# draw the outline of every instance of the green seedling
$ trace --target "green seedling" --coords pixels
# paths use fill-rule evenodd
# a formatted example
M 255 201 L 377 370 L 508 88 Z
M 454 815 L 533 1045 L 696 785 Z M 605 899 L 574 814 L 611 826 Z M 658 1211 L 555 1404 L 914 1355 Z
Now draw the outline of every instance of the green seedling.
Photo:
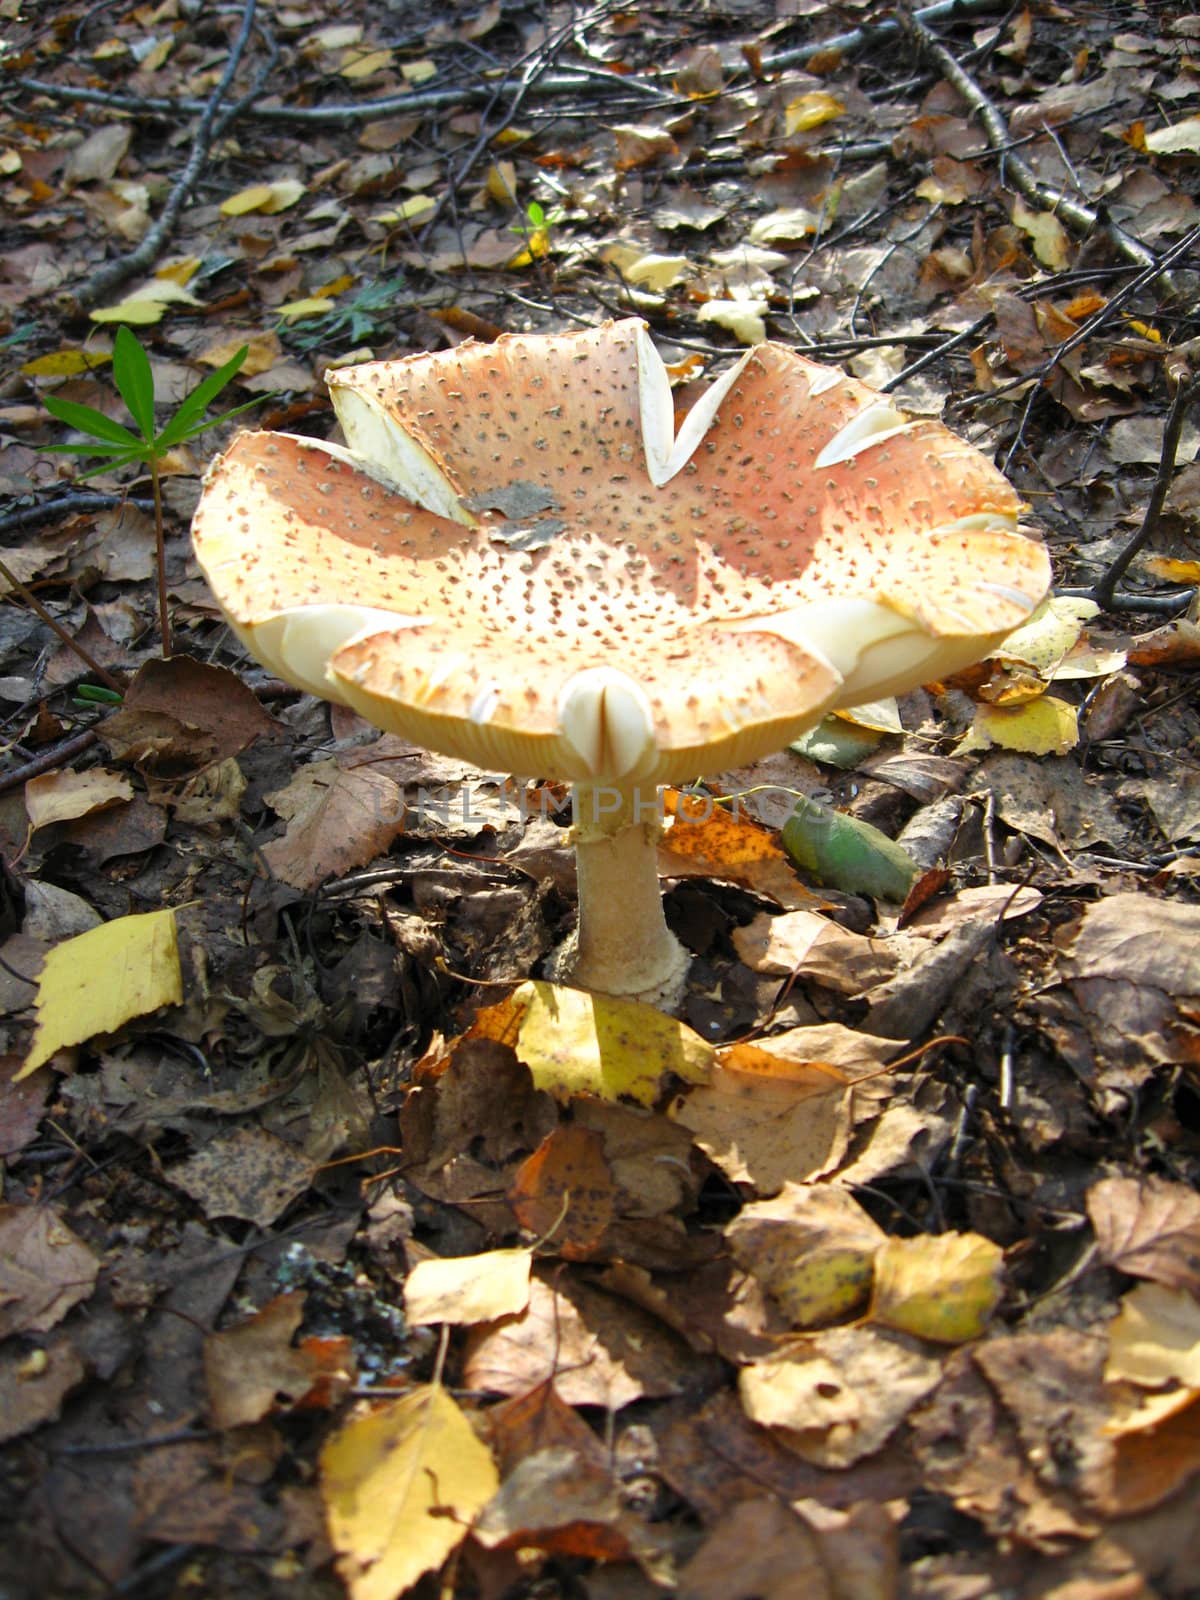
M 364 285 L 351 297 L 337 301 L 333 308 L 305 328 L 281 324 L 279 330 L 284 342 L 300 353 L 307 353 L 321 346 L 336 342 L 344 347 L 376 342 L 380 335 L 386 334 L 393 321 L 397 305 L 403 303 L 405 284 L 402 275 L 389 279 L 376 279 Z
M 165 539 L 161 485 L 161 464 L 171 450 L 260 403 L 265 395 L 214 417 L 205 417 L 207 409 L 240 369 L 249 350 L 246 346 L 189 392 L 162 429 L 155 427 L 156 396 L 149 357 L 137 337 L 124 325 L 116 333 L 112 362 L 113 379 L 138 432 L 132 430 L 93 407 L 49 396 L 43 402 L 52 416 L 96 442 L 45 446 L 48 452 L 107 458 L 78 475 L 83 478 L 136 463 L 149 471 L 154 499 L 160 629 L 164 659 L 171 655 L 171 636 L 165 564 Z
M 512 265 L 524 265 L 549 254 L 552 228 L 567 215 L 562 207 L 554 206 L 548 213 L 537 201 L 531 201 L 526 207 L 523 216 L 516 222 L 509 225 L 509 230 L 521 236 L 525 242 L 525 249 Z

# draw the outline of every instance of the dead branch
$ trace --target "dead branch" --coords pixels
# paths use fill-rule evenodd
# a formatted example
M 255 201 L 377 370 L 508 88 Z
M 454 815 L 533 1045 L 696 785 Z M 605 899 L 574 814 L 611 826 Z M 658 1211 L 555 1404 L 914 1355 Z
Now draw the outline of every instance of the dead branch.
M 131 505 L 144 512 L 153 512 L 153 501 L 148 499 L 134 499 L 126 495 L 95 492 L 80 492 L 46 500 L 0 516 L 0 537 L 64 516 L 69 516 L 91 511 L 115 509 Z
M 926 27 L 919 14 L 901 10 L 896 11 L 898 26 L 922 56 L 937 66 L 941 74 L 976 115 L 992 152 L 1000 157 L 1001 179 L 1038 208 L 1052 211 L 1081 236 L 1101 230 L 1126 259 L 1146 270 L 1159 267 L 1153 252 L 1109 218 L 1102 218 L 1098 211 L 1041 182 L 1025 160 L 1011 151 L 1012 138 L 1003 114 L 978 83 Z
M 1155 479 L 1140 528 L 1106 570 L 1094 587 L 1091 597 L 1106 610 L 1112 609 L 1117 584 L 1135 557 L 1149 541 L 1157 527 L 1176 464 L 1176 458 L 1188 409 L 1200 393 L 1200 378 L 1177 384 L 1166 422 L 1160 456 Z
M 172 235 L 179 216 L 207 158 L 214 139 L 229 120 L 235 108 L 222 118 L 218 116 L 221 105 L 232 83 L 254 25 L 257 0 L 245 0 L 240 27 L 230 50 L 222 76 L 203 106 L 201 116 L 184 169 L 174 184 L 158 220 L 132 252 L 101 267 L 76 293 L 75 298 L 81 308 L 86 309 L 101 300 L 115 287 L 150 267 Z
M 761 72 L 767 74 L 806 64 L 815 57 L 830 52 L 848 56 L 865 46 L 884 42 L 897 36 L 901 30 L 895 21 L 886 20 L 879 23 L 762 57 L 759 64 Z M 983 11 L 996 10 L 995 0 L 940 0 L 934 4 L 918 9 L 914 15 L 924 23 L 953 19 Z

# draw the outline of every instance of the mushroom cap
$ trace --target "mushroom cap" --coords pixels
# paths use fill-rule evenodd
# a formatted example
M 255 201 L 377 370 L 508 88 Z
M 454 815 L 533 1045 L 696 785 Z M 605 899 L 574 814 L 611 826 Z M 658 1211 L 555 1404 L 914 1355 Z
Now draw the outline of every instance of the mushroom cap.
M 526 335 L 335 371 L 328 380 L 348 447 L 270 433 L 242 433 L 210 470 L 193 525 L 195 552 L 219 605 L 248 648 L 275 673 L 416 742 L 489 768 L 577 781 L 673 782 L 744 762 L 784 745 L 831 709 L 902 691 L 976 661 L 1031 613 L 1050 582 L 1045 548 L 1019 529 L 1016 491 L 978 452 L 936 422 L 908 419 L 869 387 L 771 342 L 756 346 L 704 393 L 676 428 L 669 379 L 642 322 L 629 319 L 566 335 Z

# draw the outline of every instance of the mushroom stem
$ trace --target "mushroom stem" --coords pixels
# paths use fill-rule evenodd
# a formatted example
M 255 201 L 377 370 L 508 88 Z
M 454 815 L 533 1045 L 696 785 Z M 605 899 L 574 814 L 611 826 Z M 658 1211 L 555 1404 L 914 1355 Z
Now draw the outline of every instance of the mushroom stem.
M 671 1009 L 682 997 L 689 957 L 666 925 L 657 869 L 657 843 L 662 831 L 657 791 L 634 786 L 576 784 L 572 792 L 579 907 L 578 932 L 556 964 L 557 974 L 582 987 Z

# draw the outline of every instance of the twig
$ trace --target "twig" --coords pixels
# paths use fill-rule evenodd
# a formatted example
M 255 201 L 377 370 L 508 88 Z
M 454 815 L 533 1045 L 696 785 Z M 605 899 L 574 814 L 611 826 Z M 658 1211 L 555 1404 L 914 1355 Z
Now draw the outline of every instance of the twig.
M 95 729 L 88 729 L 50 748 L 21 766 L 7 773 L 0 774 L 0 794 L 21 787 L 30 779 L 73 759 L 84 752 L 97 742 L 98 735 Z
M 29 587 L 18 578 L 4 562 L 0 559 L 0 576 L 53 632 L 66 647 L 73 652 L 100 681 L 117 693 L 123 693 L 123 687 L 113 675 L 97 662 L 88 650 L 43 606 Z
M 184 205 L 207 159 L 216 132 L 219 107 L 232 83 L 254 24 L 257 0 L 244 0 L 241 24 L 231 48 L 220 80 L 204 103 L 200 119 L 184 169 L 173 186 L 158 220 L 132 252 L 103 266 L 80 288 L 75 297 L 81 308 L 93 306 L 118 285 L 151 266 L 172 234 Z
M 1105 232 L 1124 258 L 1147 270 L 1159 266 L 1155 256 L 1145 245 L 1094 209 L 1041 182 L 1025 159 L 1008 151 L 1012 138 L 1002 112 L 975 80 L 925 26 L 920 13 L 897 11 L 898 25 L 920 54 L 935 64 L 944 77 L 977 116 L 992 152 L 1001 155 L 1001 178 L 1037 207 L 1052 211 L 1078 233 L 1086 235 L 1099 229 Z
M 131 505 L 145 512 L 154 512 L 153 500 L 134 499 L 124 495 L 81 492 L 41 501 L 31 506 L 0 516 L 0 537 L 63 516 L 90 511 L 113 509 Z
M 900 29 L 895 21 L 883 22 L 762 57 L 759 63 L 761 71 L 765 74 L 805 65 L 815 57 L 831 52 L 848 55 L 866 46 L 885 42 L 899 35 Z M 1000 9 L 995 0 L 940 0 L 934 4 L 920 9 L 914 14 L 922 23 L 949 20 L 983 11 Z
M 1170 486 L 1187 411 L 1200 392 L 1200 380 L 1194 379 L 1177 387 L 1166 422 L 1158 468 L 1141 527 L 1095 585 L 1095 599 L 1106 609 L 1113 602 L 1116 585 L 1130 564 L 1154 533 Z

